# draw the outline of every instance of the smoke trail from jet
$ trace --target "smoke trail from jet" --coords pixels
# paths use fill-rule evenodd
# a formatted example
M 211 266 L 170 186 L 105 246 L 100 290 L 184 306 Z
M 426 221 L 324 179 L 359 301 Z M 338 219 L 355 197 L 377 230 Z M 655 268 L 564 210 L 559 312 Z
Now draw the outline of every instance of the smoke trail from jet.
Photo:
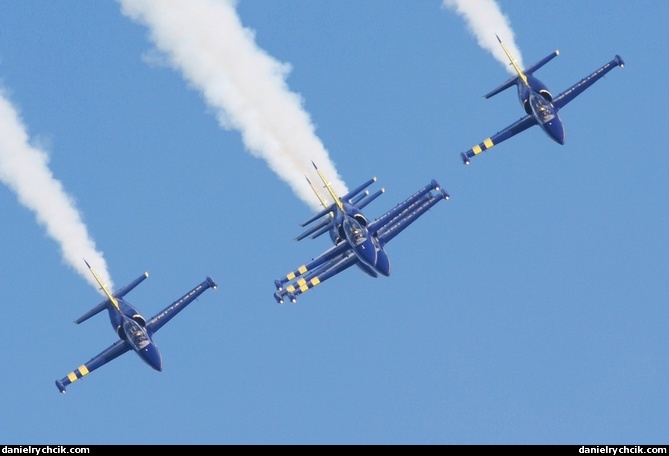
M 166 56 L 173 68 L 179 71 L 187 82 L 201 93 L 207 104 L 215 110 L 219 123 L 223 128 L 240 130 L 244 144 L 251 154 L 265 160 L 272 171 L 288 184 L 299 198 L 315 210 L 321 206 L 305 179 L 310 174 L 313 182 L 318 182 L 311 161 L 317 165 L 339 194 L 347 193 L 346 185 L 340 178 L 321 141 L 316 137 L 310 117 L 303 109 L 301 97 L 288 89 L 285 80 L 291 66 L 277 61 L 256 45 L 253 31 L 243 26 L 237 14 L 234 0 L 118 0 L 123 14 L 148 27 L 151 41 Z
M 84 278 L 98 289 L 98 284 L 83 262 L 84 258 L 89 262 L 106 285 L 114 289 L 102 253 L 97 251 L 77 210 L 73 201 L 64 190 L 61 182 L 55 179 L 48 166 L 48 156 L 44 151 L 30 144 L 26 129 L 17 111 L 8 99 L 4 90 L 0 87 L 0 180 L 15 192 L 20 203 L 35 213 L 38 223 L 46 229 L 47 234 L 59 244 L 64 261 L 77 271 Z
M 521 69 L 523 68 L 521 53 L 515 43 L 514 35 L 507 17 L 502 13 L 498 4 L 493 0 L 443 0 L 443 6 L 452 9 L 466 20 L 470 32 L 477 40 L 479 46 L 488 51 L 504 66 L 509 73 L 516 74 L 495 35 L 499 36 Z

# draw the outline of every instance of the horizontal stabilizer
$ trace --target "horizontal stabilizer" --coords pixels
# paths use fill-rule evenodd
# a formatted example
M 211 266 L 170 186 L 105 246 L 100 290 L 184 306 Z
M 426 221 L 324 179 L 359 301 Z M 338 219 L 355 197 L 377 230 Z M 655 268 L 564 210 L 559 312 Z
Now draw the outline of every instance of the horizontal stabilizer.
M 332 220 L 328 218 L 322 220 L 295 238 L 299 241 L 309 236 L 315 232 L 321 230 L 327 231 L 332 225 Z
M 148 273 L 145 273 L 127 285 L 123 287 L 116 292 L 112 293 L 113 298 L 122 298 L 144 280 L 148 277 Z M 81 317 L 75 321 L 76 324 L 80 324 L 103 310 L 110 304 L 110 300 L 106 299 L 97 305 L 92 309 L 86 313 Z
M 341 198 L 340 199 L 344 201 L 351 202 L 353 198 L 368 187 L 375 182 L 376 182 L 376 177 L 373 177 L 361 185 L 351 191 L 345 195 Z
M 140 276 L 132 282 L 113 293 L 113 296 L 117 298 L 122 298 L 148 277 L 148 272 L 146 272 Z
M 485 95 L 484 94 L 484 98 L 488 99 L 501 92 L 515 85 L 517 80 L 518 80 L 518 76 L 517 75 L 512 77 L 502 84 L 490 92 Z
M 366 182 L 349 192 L 343 197 L 339 199 L 342 201 L 351 202 L 358 194 L 362 192 L 373 183 L 376 181 L 376 177 L 370 179 Z M 312 216 L 304 222 L 299 225 L 304 227 L 324 216 L 329 213 L 334 211 L 335 203 L 332 203 L 317 213 Z
M 516 84 L 520 75 L 515 75 L 493 90 L 484 96 L 486 100 Z M 543 66 L 559 54 L 559 50 L 557 50 L 545 57 L 539 61 L 532 65 L 522 72 L 524 74 L 531 74 L 535 71 Z
M 360 201 L 357 206 L 360 209 L 362 209 L 385 192 L 385 189 L 381 189 L 369 196 L 368 196 Z
M 79 324 L 85 321 L 103 310 L 106 309 L 109 302 L 109 300 L 104 300 L 82 316 L 79 319 L 75 320 L 75 324 Z
M 357 206 L 359 202 L 369 195 L 369 191 L 367 190 L 365 190 L 365 191 L 354 197 L 350 199 L 351 204 L 355 205 Z
M 526 74 L 533 74 L 533 72 L 537 70 L 554 58 L 559 55 L 559 52 L 560 51 L 556 50 L 550 54 L 531 66 L 524 70 L 525 75 Z
M 332 229 L 332 225 L 325 225 L 318 230 L 314 231 L 312 235 L 310 237 L 311 239 L 315 239 Z
M 334 210 L 334 203 L 326 207 L 322 210 L 312 216 L 308 219 L 302 223 L 301 222 L 300 226 L 304 227 L 324 216 L 328 214 Z

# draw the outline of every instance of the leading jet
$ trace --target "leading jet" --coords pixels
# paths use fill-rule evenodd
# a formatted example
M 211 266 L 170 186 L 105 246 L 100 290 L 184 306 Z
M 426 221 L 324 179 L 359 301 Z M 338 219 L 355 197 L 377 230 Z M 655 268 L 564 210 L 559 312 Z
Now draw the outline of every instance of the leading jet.
M 352 266 L 356 265 L 370 277 L 389 276 L 391 271 L 390 261 L 384 248 L 386 244 L 441 200 L 449 200 L 449 194 L 434 180 L 404 201 L 374 221 L 369 221 L 361 211 L 365 207 L 384 192 L 384 188 L 370 195 L 366 188 L 377 180 L 373 178 L 341 197 L 337 195 L 316 165 L 312 163 L 334 203 L 329 203 L 320 194 L 307 178 L 308 182 L 323 207 L 321 211 L 311 217 L 300 225 L 303 227 L 315 223 L 295 239 L 299 241 L 309 236 L 313 239 L 327 232 L 334 245 L 316 258 L 279 279 L 275 280 L 276 291 L 273 296 L 280 305 L 287 299 L 294 303 L 299 295 Z
M 209 277 L 187 293 L 147 321 L 138 310 L 124 299 L 125 295 L 148 277 L 148 273 L 144 273 L 132 282 L 113 293 L 108 290 L 88 263 L 84 260 L 107 298 L 74 322 L 78 324 L 106 309 L 108 313 L 113 328 L 118 336 L 119 340 L 60 380 L 56 380 L 56 386 L 61 393 L 65 393 L 68 385 L 81 378 L 98 368 L 131 350 L 137 353 L 142 360 L 152 368 L 158 371 L 162 371 L 162 359 L 158 348 L 153 340 L 153 335 L 182 310 L 209 288 L 217 289 L 216 283 Z
M 610 61 L 571 87 L 554 98 L 544 83 L 534 77 L 533 73 L 559 54 L 557 50 L 523 71 L 518 66 L 501 39 L 497 37 L 499 42 L 517 74 L 492 91 L 485 95 L 486 100 L 514 85 L 517 86 L 519 100 L 525 111 L 526 115 L 514 123 L 466 151 L 460 154 L 465 165 L 469 165 L 471 158 L 525 130 L 534 125 L 538 124 L 547 135 L 558 144 L 563 145 L 565 140 L 565 132 L 563 123 L 558 114 L 562 108 L 610 71 L 617 66 L 624 67 L 624 62 L 618 54 Z

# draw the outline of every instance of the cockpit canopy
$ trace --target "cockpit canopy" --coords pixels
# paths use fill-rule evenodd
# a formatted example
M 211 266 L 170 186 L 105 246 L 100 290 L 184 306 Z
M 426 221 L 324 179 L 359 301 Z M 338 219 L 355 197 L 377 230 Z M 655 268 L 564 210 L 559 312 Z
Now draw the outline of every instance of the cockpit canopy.
M 364 242 L 367 238 L 367 230 L 361 225 L 357 219 L 351 218 L 346 218 L 342 225 L 344 231 L 347 239 L 355 246 L 356 246 Z
M 364 215 L 355 208 L 345 203 L 346 215 L 343 215 L 343 219 L 337 228 L 338 239 L 334 240 L 335 244 L 337 244 L 345 239 L 348 239 L 349 237 L 346 231 L 345 225 L 347 220 L 353 220 L 361 227 L 366 227 L 368 224 L 368 222 Z
M 132 345 L 135 350 L 140 350 L 147 346 L 150 342 L 150 339 L 144 327 L 143 327 L 135 321 L 131 319 L 125 319 L 123 326 L 123 332 L 126 336 L 126 340 Z
M 531 96 L 529 100 L 532 111 L 539 121 L 540 123 L 544 124 L 552 120 L 555 116 L 555 110 L 550 103 L 544 97 L 540 96 Z

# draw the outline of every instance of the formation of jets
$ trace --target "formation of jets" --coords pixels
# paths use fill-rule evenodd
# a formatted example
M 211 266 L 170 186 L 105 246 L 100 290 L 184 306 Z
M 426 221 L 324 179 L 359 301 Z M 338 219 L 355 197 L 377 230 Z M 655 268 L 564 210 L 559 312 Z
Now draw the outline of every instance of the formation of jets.
M 283 278 L 275 280 L 276 291 L 274 296 L 278 303 L 283 303 L 285 298 L 295 303 L 298 295 L 312 288 L 353 265 L 357 266 L 370 277 L 389 276 L 391 271 L 390 261 L 384 247 L 391 240 L 438 202 L 449 199 L 448 193 L 434 180 L 404 201 L 374 221 L 369 221 L 360 210 L 383 193 L 383 188 L 370 196 L 365 191 L 377 178 L 373 178 L 341 197 L 338 197 L 326 179 L 314 163 L 318 174 L 333 201 L 329 205 L 312 184 L 313 189 L 324 208 L 302 224 L 303 227 L 317 221 L 313 226 L 299 236 L 297 241 L 309 236 L 314 239 L 328 231 L 334 245 L 316 258 L 292 271 Z
M 274 299 L 282 305 L 286 299 L 295 303 L 298 296 L 354 265 L 371 277 L 389 276 L 391 271 L 390 261 L 384 246 L 440 201 L 449 199 L 449 194 L 434 180 L 375 220 L 369 220 L 361 210 L 383 193 L 381 189 L 370 195 L 367 189 L 377 180 L 371 179 L 341 197 L 337 195 L 317 166 L 312 162 L 330 200 L 325 197 L 308 181 L 323 209 L 302 223 L 302 227 L 311 226 L 296 239 L 316 238 L 328 232 L 333 245 L 318 256 L 275 281 Z M 55 382 L 59 391 L 65 394 L 67 386 L 130 350 L 135 351 L 144 362 L 157 371 L 162 371 L 162 358 L 153 339 L 154 334 L 182 310 L 209 288 L 216 289 L 216 283 L 209 277 L 147 321 L 137 309 L 124 299 L 127 294 L 148 277 L 147 272 L 114 293 L 107 289 L 93 269 L 86 263 L 107 298 L 74 322 L 78 324 L 106 309 L 118 340 L 87 362 Z M 617 66 L 623 67 L 624 61 L 618 56 L 556 97 L 532 74 L 559 54 L 557 50 L 524 70 L 520 69 L 498 36 L 499 42 L 517 74 L 484 97 L 489 98 L 516 84 L 519 100 L 526 114 L 519 120 L 460 155 L 465 164 L 469 164 L 471 158 L 534 125 L 539 125 L 556 143 L 563 144 L 565 137 L 564 127 L 559 116 L 559 110 Z

